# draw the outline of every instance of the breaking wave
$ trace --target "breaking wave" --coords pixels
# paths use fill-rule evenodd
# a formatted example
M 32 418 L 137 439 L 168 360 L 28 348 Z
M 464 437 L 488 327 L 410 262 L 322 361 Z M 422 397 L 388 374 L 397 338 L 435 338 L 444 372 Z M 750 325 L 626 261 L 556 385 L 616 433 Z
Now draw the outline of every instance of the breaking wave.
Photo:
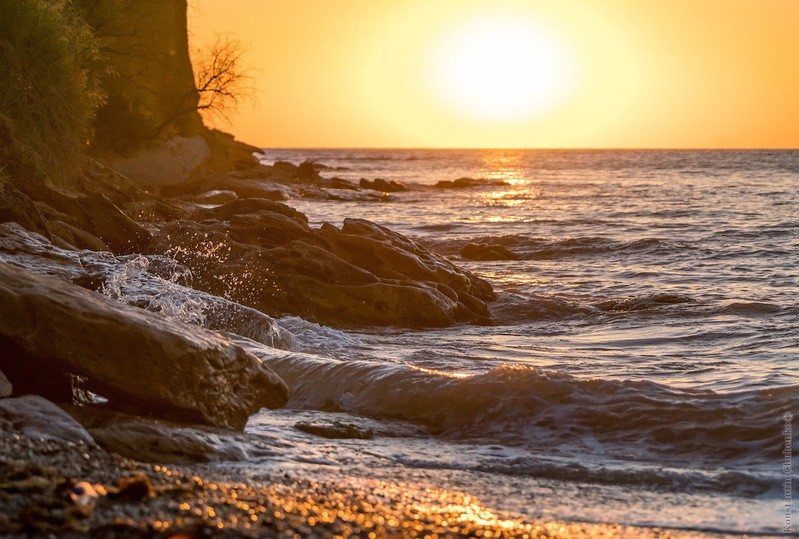
M 291 405 L 302 408 L 352 413 L 377 419 L 402 420 L 424 425 L 435 435 L 490 443 L 521 444 L 542 449 L 604 447 L 606 454 L 635 459 L 659 456 L 664 463 L 674 458 L 697 459 L 716 462 L 739 459 L 745 462 L 769 462 L 781 440 L 781 415 L 799 400 L 799 386 L 728 393 L 705 390 L 676 389 L 652 382 L 578 378 L 565 373 L 524 366 L 499 366 L 483 374 L 468 376 L 452 375 L 411 366 L 360 361 L 342 362 L 295 354 L 285 354 L 268 360 L 269 365 L 292 387 Z

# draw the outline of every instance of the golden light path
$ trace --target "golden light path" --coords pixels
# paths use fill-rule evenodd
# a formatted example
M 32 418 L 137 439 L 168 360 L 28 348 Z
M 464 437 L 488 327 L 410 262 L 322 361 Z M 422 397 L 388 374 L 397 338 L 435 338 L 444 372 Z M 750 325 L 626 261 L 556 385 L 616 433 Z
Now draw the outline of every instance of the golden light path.
M 520 12 L 487 11 L 476 15 L 455 25 L 441 37 L 431 50 L 428 79 L 443 105 L 476 119 L 501 122 L 526 120 L 547 112 L 567 99 L 574 90 L 575 68 L 574 61 L 564 41 L 551 27 Z

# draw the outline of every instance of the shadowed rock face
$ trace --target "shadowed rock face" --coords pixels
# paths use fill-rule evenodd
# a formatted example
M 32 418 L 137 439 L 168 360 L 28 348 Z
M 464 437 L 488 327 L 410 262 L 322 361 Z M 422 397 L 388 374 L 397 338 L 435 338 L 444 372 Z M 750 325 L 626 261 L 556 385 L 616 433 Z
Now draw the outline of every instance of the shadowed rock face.
M 114 301 L 101 295 L 51 277 L 40 276 L 23 269 L 0 263 L 0 367 L 19 394 L 27 390 L 55 398 L 63 397 L 66 372 L 87 378 L 86 387 L 107 398 L 112 406 L 121 410 L 179 421 L 203 423 L 224 428 L 242 429 L 250 415 L 264 406 L 273 408 L 284 405 L 289 393 L 283 381 L 257 358 L 214 333 Z M 51 387 L 37 386 L 37 382 L 50 381 Z
M 258 309 L 270 315 L 296 315 L 328 325 L 343 327 L 363 326 L 439 327 L 468 322 L 486 323 L 489 319 L 485 302 L 494 299 L 492 288 L 487 282 L 431 253 L 408 238 L 366 220 L 346 219 L 342 228 L 324 224 L 319 230 L 310 228 L 304 215 L 280 203 L 265 200 L 249 199 L 236 201 L 203 213 L 194 221 L 177 221 L 164 226 L 150 244 L 150 253 L 171 255 L 191 269 L 196 287 Z

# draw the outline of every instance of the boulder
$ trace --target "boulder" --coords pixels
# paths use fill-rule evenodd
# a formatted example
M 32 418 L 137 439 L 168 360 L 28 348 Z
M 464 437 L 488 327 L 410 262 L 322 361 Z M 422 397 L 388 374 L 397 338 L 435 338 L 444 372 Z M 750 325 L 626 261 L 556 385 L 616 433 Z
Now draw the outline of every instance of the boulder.
M 330 422 L 320 422 L 302 421 L 295 423 L 295 428 L 303 432 L 317 436 L 332 439 L 363 439 L 368 440 L 374 438 L 374 432 L 370 429 L 361 427 L 351 423 L 346 423 L 335 420 Z
M 231 461 L 243 461 L 249 457 L 246 446 L 245 435 L 215 428 L 197 425 L 189 425 L 123 414 L 92 406 L 65 406 L 66 411 L 80 423 L 103 449 L 138 461 L 171 464 L 190 464 L 202 462 Z
M 25 384 L 30 385 L 34 373 L 43 373 L 58 386 L 43 389 L 57 394 L 66 390 L 63 382 L 57 382 L 62 373 L 85 377 L 85 388 L 106 398 L 115 409 L 177 421 L 203 423 L 223 428 L 242 429 L 249 415 L 265 406 L 273 408 L 284 405 L 289 395 L 285 383 L 257 358 L 215 333 L 157 314 L 138 309 L 54 278 L 37 275 L 23 269 L 0 263 L 0 367 L 19 392 Z
M 43 397 L 36 395 L 26 395 L 15 398 L 0 399 L 0 430 L 7 432 L 14 432 L 31 438 L 63 440 L 75 442 L 82 442 L 91 446 L 96 445 L 90 434 L 86 431 L 84 427 L 63 410 Z

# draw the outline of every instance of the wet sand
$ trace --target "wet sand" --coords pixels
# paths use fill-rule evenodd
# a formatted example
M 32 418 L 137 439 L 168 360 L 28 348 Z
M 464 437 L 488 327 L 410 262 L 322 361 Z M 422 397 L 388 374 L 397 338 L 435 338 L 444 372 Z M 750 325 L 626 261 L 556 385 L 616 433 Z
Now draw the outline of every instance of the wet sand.
M 474 498 L 456 491 L 393 482 L 369 481 L 356 485 L 342 485 L 286 476 L 268 476 L 244 485 L 230 473 L 206 467 L 161 466 L 139 463 L 80 443 L 34 440 L 4 433 L 0 437 L 0 530 L 4 536 L 34 536 L 153 537 L 493 537 L 717 537 L 721 535 L 599 524 L 527 521 L 493 512 Z

